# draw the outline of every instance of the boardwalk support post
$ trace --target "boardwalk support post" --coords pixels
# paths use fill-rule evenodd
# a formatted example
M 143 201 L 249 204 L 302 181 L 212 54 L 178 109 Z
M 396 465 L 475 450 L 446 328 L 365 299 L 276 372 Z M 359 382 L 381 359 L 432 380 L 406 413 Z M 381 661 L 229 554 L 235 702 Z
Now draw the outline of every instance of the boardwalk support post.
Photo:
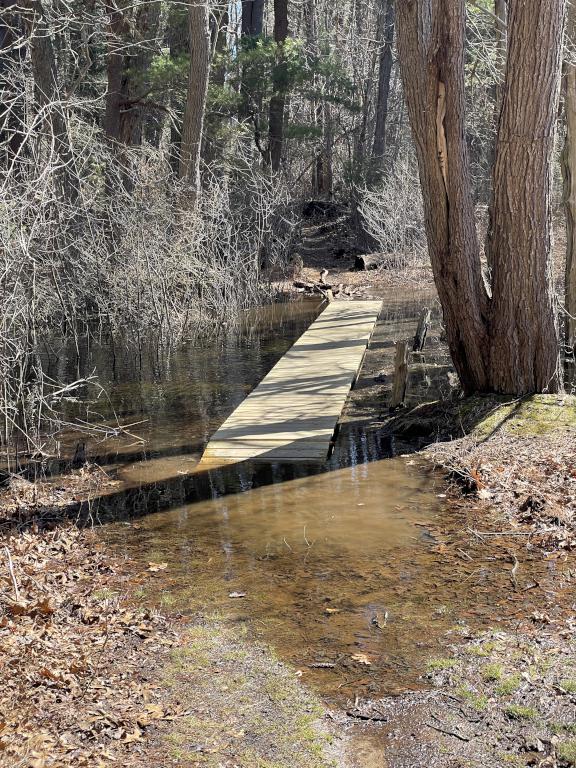
M 409 356 L 408 343 L 405 341 L 397 341 L 396 346 L 395 363 L 394 380 L 390 403 L 390 409 L 395 409 L 400 407 L 404 402 L 406 394 L 408 375 L 408 360 Z
M 427 308 L 424 308 L 420 316 L 416 333 L 414 339 L 412 351 L 415 352 L 422 352 L 424 348 L 431 319 L 431 310 Z

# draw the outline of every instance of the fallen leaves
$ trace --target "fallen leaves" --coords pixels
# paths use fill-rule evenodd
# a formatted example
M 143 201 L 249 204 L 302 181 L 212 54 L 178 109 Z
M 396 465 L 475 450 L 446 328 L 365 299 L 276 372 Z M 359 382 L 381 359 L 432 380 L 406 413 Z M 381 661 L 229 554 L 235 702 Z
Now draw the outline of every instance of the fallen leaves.
M 149 562 L 148 567 L 148 571 L 154 573 L 162 571 L 167 569 L 168 565 L 166 562 L 160 563 Z
M 1 541 L 10 552 L 12 568 L 0 570 L 0 765 L 22 764 L 32 768 L 102 766 L 124 762 L 127 752 L 144 739 L 146 730 L 158 722 L 181 716 L 178 711 L 167 711 L 159 702 L 161 691 L 148 672 L 157 662 L 160 653 L 168 653 L 176 638 L 163 617 L 149 610 L 132 607 L 125 596 L 128 579 L 125 563 L 115 563 L 98 544 L 95 534 L 69 527 L 43 533 L 33 528 Z M 167 563 L 149 563 L 148 574 L 166 569 Z
M 535 544 L 547 551 L 564 552 L 576 549 L 576 479 L 574 441 L 574 432 L 560 431 L 539 435 L 518 436 L 499 431 L 486 440 L 477 441 L 472 435 L 447 443 L 438 443 L 426 450 L 449 471 L 468 499 L 475 497 L 511 521 L 512 526 L 522 526 L 522 530 L 533 533 L 530 544 Z

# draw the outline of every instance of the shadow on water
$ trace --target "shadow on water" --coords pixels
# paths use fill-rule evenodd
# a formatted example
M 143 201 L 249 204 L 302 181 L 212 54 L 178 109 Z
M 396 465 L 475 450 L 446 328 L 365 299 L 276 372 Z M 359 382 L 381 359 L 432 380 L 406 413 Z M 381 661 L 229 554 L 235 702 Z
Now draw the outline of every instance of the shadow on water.
M 160 364 L 154 354 L 122 357 L 106 348 L 93 349 L 79 369 L 77 359 L 57 362 L 63 375 L 83 375 L 94 365 L 110 399 L 89 405 L 104 418 L 145 422 L 134 429 L 144 441 L 92 439 L 87 447 L 89 457 L 98 456 L 116 482 L 88 505 L 89 518 L 105 524 L 101 532 L 106 541 L 147 568 L 149 561 L 168 565 L 147 582 L 145 599 L 193 615 L 217 615 L 247 626 L 302 672 L 303 679 L 334 702 L 360 696 L 376 696 L 420 686 L 426 658 L 437 653 L 446 631 L 470 623 L 482 626 L 515 611 L 507 559 L 470 542 L 458 510 L 450 510 L 438 495 L 432 469 L 407 457 L 395 457 L 390 439 L 366 428 L 369 416 L 344 421 L 333 456 L 323 464 L 284 464 L 272 461 L 215 467 L 197 463 L 211 435 L 318 314 L 318 306 L 302 303 L 264 311 L 242 331 L 201 346 L 185 345 Z M 387 301 L 380 332 L 372 341 L 379 354 L 385 349 L 387 332 L 412 330 L 423 301 L 400 296 Z M 530 577 L 544 585 L 555 576 L 553 564 L 530 563 Z M 425 399 L 439 391 L 426 371 L 416 384 Z M 441 355 L 430 364 L 444 375 L 446 359 Z M 454 553 L 460 548 L 467 556 L 455 560 Z

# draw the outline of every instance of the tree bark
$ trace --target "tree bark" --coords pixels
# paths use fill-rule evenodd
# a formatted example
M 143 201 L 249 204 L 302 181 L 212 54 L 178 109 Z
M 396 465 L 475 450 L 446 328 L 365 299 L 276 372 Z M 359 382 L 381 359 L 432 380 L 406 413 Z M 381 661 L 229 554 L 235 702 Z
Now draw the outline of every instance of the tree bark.
M 565 330 L 565 342 L 569 350 L 576 351 L 576 61 L 572 58 L 574 54 L 569 50 L 569 57 L 564 64 L 564 105 L 566 120 L 566 134 L 562 157 L 562 167 L 564 183 L 564 201 L 567 241 L 565 279 L 565 309 L 566 313 Z M 568 11 L 567 35 L 572 47 L 576 39 L 576 8 L 571 4 Z
M 564 0 L 541 0 L 537 8 L 523 0 L 509 0 L 508 53 L 494 175 L 494 196 L 489 247 L 493 273 L 492 298 L 487 297 L 481 273 L 465 137 L 464 78 L 465 0 L 406 0 L 398 5 L 398 44 L 407 105 L 418 156 L 430 256 L 442 308 L 451 354 L 465 392 L 486 391 L 520 395 L 536 392 L 555 392 L 560 389 L 558 332 L 554 308 L 550 265 L 551 211 L 550 207 L 551 165 L 558 91 L 564 10 Z
M 392 50 L 394 35 L 394 0 L 381 0 L 378 22 L 378 40 L 380 44 L 378 89 L 376 107 L 376 116 L 372 154 L 375 172 L 379 174 L 382 169 L 385 151 L 386 137 L 386 129 L 392 67 L 393 63 Z
M 242 40 L 242 46 L 249 49 L 257 44 L 257 40 L 263 33 L 263 27 L 265 0 L 243 0 L 242 5 L 241 30 Z M 250 118 L 254 125 L 254 141 L 259 150 L 264 154 L 264 150 L 262 150 L 260 137 L 261 99 L 258 94 L 250 94 L 243 82 L 240 89 L 242 97 L 239 107 L 238 116 L 240 121 L 244 121 Z
M 74 167 L 74 159 L 69 137 L 65 101 L 59 92 L 56 53 L 44 8 L 40 0 L 29 0 L 24 5 L 32 11 L 32 18 L 29 22 L 30 38 L 30 54 L 36 99 L 37 103 L 46 114 L 46 118 L 51 130 L 55 151 L 59 161 L 59 167 L 56 174 L 57 184 L 62 198 L 73 205 L 80 193 L 78 177 Z
M 183 55 L 189 53 L 190 47 L 190 38 L 189 25 L 187 21 L 188 9 L 174 3 L 169 10 L 166 32 L 166 39 L 169 49 L 170 58 L 175 62 Z M 174 173 L 178 176 L 180 164 L 182 131 L 181 121 L 170 120 L 170 144 L 169 157 L 170 165 Z M 171 107 L 174 113 L 180 109 L 179 98 L 172 89 L 170 97 Z
M 180 167 L 180 177 L 188 179 L 191 185 L 194 204 L 200 191 L 200 169 L 202 138 L 208 89 L 210 62 L 210 42 L 209 9 L 207 0 L 189 0 L 190 54 L 190 69 L 187 98 L 183 122 Z
M 129 25 L 124 14 L 124 9 L 115 2 L 107 2 L 105 7 L 109 20 L 108 24 L 109 46 L 106 65 L 107 75 L 107 88 L 104 121 L 104 130 L 107 138 L 113 141 L 120 141 L 120 125 L 121 121 L 120 114 L 121 104 L 125 94 L 124 71 L 124 55 L 123 50 L 125 43 L 125 39 L 129 32 Z
M 107 89 L 104 125 L 106 136 L 111 140 L 126 146 L 139 146 L 142 141 L 144 117 L 146 112 L 147 72 L 154 52 L 152 46 L 158 30 L 160 15 L 160 3 L 155 2 L 143 4 L 136 9 L 135 19 L 130 19 L 133 9 L 132 5 L 114 0 L 108 0 L 106 7 L 109 18 L 109 48 L 107 60 Z
M 508 0 L 508 49 L 501 117 L 498 133 L 493 185 L 494 192 L 490 238 L 490 253 L 492 269 L 492 300 L 490 326 L 490 384 L 494 391 L 519 395 L 534 392 L 557 392 L 561 387 L 558 330 L 551 275 L 551 204 L 552 164 L 558 103 L 565 0 L 548 0 L 537 3 L 537 8 L 523 0 Z
M 0 107 L 0 139 L 3 149 L 2 167 L 6 169 L 10 168 L 21 147 L 25 137 L 24 113 L 25 107 L 25 88 L 21 79 L 22 75 L 19 69 L 25 58 L 25 47 L 16 45 L 18 37 L 22 33 L 21 26 L 21 21 L 15 8 L 16 0 L 0 0 L 0 75 L 3 81 L 3 98 Z M 20 167 L 19 163 L 13 170 L 18 175 Z
M 483 282 L 471 192 L 471 183 L 465 133 L 464 74 L 465 10 L 464 0 L 402 0 L 397 7 L 398 48 L 406 101 L 418 157 L 430 257 L 436 284 L 443 311 L 448 343 L 454 364 L 465 392 L 485 391 L 489 388 L 487 343 L 488 339 L 487 317 L 488 299 Z
M 269 123 L 268 158 L 272 171 L 276 173 L 280 170 L 282 156 L 287 82 L 287 72 L 284 49 L 284 45 L 288 37 L 289 32 L 288 23 L 288 0 L 274 0 L 274 38 L 277 48 L 277 58 L 273 74 L 273 92 L 269 106 Z
M 242 37 L 257 37 L 263 34 L 263 21 L 265 4 L 265 0 L 243 0 L 242 5 Z
M 155 41 L 158 31 L 160 18 L 161 6 L 160 2 L 145 2 L 137 8 L 134 24 L 134 36 L 133 43 L 134 47 L 124 61 L 125 97 L 121 104 L 120 125 L 120 141 L 129 146 L 139 146 L 142 142 L 144 123 L 149 110 L 146 100 L 149 88 L 148 71 L 153 58 Z

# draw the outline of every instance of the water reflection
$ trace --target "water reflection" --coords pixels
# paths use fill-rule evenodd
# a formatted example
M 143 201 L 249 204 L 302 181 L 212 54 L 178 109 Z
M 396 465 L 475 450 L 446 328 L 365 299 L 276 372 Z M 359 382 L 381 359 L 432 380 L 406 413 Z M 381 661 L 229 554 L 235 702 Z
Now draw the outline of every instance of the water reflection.
M 372 403 L 345 419 L 333 457 L 323 465 L 243 464 L 217 468 L 197 463 L 210 436 L 317 315 L 319 305 L 304 302 L 261 311 L 248 318 L 242 332 L 226 334 L 202 345 L 191 343 L 160 357 L 153 349 L 132 353 L 102 346 L 79 359 L 69 353 L 57 362 L 68 378 L 96 370 L 110 396 L 90 406 L 103 420 L 144 421 L 136 430 L 144 442 L 135 444 L 127 435 L 120 440 L 89 439 L 88 456 L 99 459 L 118 483 L 91 504 L 92 515 L 101 520 L 131 520 L 106 526 L 103 535 L 115 546 L 141 562 L 167 562 L 168 568 L 155 576 L 147 598 L 190 613 L 217 613 L 260 634 L 303 673 L 303 679 L 332 699 L 378 695 L 420 685 L 426 658 L 436 651 L 446 630 L 466 622 L 489 623 L 514 611 L 516 594 L 510 591 L 509 554 L 470 543 L 463 520 L 436 495 L 432 470 L 395 455 L 391 439 L 365 428 L 378 406 Z M 393 355 L 392 337 L 408 338 L 426 298 L 397 295 L 385 299 L 384 319 L 372 342 L 378 360 Z M 416 401 L 433 398 L 447 386 L 447 352 L 432 339 L 413 377 L 411 395 Z M 548 582 L 557 577 L 539 560 L 523 567 L 522 578 L 536 580 L 543 588 L 522 595 L 523 602 L 541 601 Z M 63 444 L 72 447 L 78 435 L 63 435 Z M 464 546 L 467 556 L 459 561 L 453 553 Z M 70 406 L 70 420 L 80 407 Z

